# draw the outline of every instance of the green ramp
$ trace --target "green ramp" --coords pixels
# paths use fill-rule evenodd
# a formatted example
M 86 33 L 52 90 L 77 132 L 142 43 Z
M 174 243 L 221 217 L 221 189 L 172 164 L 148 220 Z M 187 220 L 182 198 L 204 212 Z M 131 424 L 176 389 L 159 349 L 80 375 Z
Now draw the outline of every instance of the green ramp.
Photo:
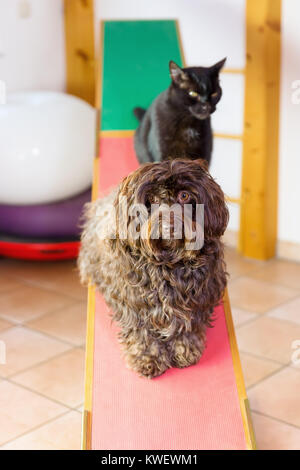
M 176 20 L 163 20 L 137 21 L 103 21 L 103 47 L 102 106 L 101 130 L 134 130 L 137 126 L 137 121 L 133 114 L 133 108 L 139 106 L 147 108 L 158 94 L 168 87 L 170 83 L 168 64 L 171 59 L 179 65 L 182 65 L 180 42 L 178 34 Z

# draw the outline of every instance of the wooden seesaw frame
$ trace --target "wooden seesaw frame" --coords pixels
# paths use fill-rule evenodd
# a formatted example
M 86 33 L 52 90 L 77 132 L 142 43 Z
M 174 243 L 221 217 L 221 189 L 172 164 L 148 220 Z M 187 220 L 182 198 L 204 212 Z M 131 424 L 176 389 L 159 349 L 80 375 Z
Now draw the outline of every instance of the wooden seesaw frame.
M 100 296 L 95 290 L 93 286 L 89 286 L 86 358 L 85 397 L 83 421 L 82 449 L 164 449 L 169 450 L 185 448 L 194 449 L 213 448 L 255 449 L 255 441 L 232 319 L 227 291 L 225 293 L 222 306 L 216 308 L 217 320 L 208 340 L 208 351 L 196 366 L 180 370 L 174 369 L 151 381 L 138 377 L 134 372 L 126 370 L 116 338 L 116 326 L 111 326 L 108 315 L 108 310 Z M 231 424 L 204 411 L 205 424 L 210 430 L 207 435 L 216 437 L 217 444 L 211 440 L 204 444 L 199 434 L 201 426 L 188 403 L 184 401 L 184 395 L 189 392 L 189 387 L 184 383 L 192 383 L 197 374 L 207 374 L 209 370 L 215 375 L 216 386 L 221 375 L 228 372 L 227 390 L 215 394 L 217 401 L 228 407 L 224 417 L 233 416 L 235 421 L 232 431 L 233 435 L 229 433 Z M 107 83 L 99 72 L 98 85 L 98 103 L 102 102 L 102 125 L 105 129 L 100 134 L 100 155 L 95 160 L 94 169 L 93 200 L 99 196 L 99 189 L 106 190 L 115 179 L 108 170 L 112 170 L 111 159 L 115 156 L 110 153 L 117 147 L 131 155 L 131 165 L 133 160 L 132 129 L 121 129 L 117 122 L 116 128 L 103 118 L 105 114 L 105 101 L 102 95 L 102 83 Z M 134 393 L 150 393 L 150 409 L 153 405 L 157 412 L 156 394 L 158 401 L 168 389 L 173 395 L 168 394 L 165 409 L 156 425 L 156 434 L 161 433 L 159 427 L 166 428 L 166 435 L 162 433 L 162 441 L 153 437 L 142 418 L 138 419 L 134 426 L 130 423 L 137 411 L 134 405 Z M 174 418 L 175 428 L 182 425 L 183 432 L 188 430 L 183 417 L 179 418 L 173 408 L 169 408 L 168 401 L 176 404 L 175 394 L 179 391 L 182 397 L 181 406 L 191 414 L 186 417 L 196 419 L 197 429 L 192 433 L 194 440 L 190 443 L 177 435 L 168 434 L 168 425 L 170 416 Z M 209 355 L 212 365 L 218 348 L 214 349 L 212 337 L 217 331 L 221 331 L 223 336 L 222 341 L 224 351 L 216 370 L 206 363 Z M 177 21 L 163 21 L 178 40 L 175 47 L 183 62 Z M 201 414 L 201 408 L 200 397 L 205 387 L 198 382 L 198 389 L 191 394 L 191 398 L 195 400 L 195 406 Z M 104 33 L 107 23 L 114 29 L 117 22 L 102 23 L 101 51 L 105 48 Z M 128 401 L 129 417 L 127 408 L 125 413 L 119 400 L 122 393 Z M 145 22 L 144 27 L 152 26 L 155 22 Z M 224 394 L 233 400 L 230 402 L 224 401 Z M 99 350 L 108 354 L 99 358 Z M 126 385 L 128 390 L 124 392 L 119 387 Z M 117 426 L 125 431 L 118 435 Z M 141 434 L 146 434 L 146 441 L 140 439 Z M 132 439 L 127 437 L 125 429 L 131 434 Z M 109 69 L 108 64 L 104 63 L 104 71 Z M 168 423 L 164 421 L 164 412 L 168 418 Z M 146 410 L 147 419 L 152 418 Z M 124 27 L 130 22 L 121 22 Z M 140 403 L 141 395 L 135 400 Z M 170 51 L 173 58 L 176 51 Z M 208 393 L 215 389 L 212 385 Z M 199 404 L 196 400 L 199 391 Z M 105 399 L 109 389 L 110 396 Z M 213 429 L 215 420 L 217 429 Z M 116 84 L 111 83 L 112 90 Z M 110 371 L 116 375 L 109 376 Z M 149 70 L 152 64 L 147 64 Z M 222 414 L 219 409 L 217 415 Z

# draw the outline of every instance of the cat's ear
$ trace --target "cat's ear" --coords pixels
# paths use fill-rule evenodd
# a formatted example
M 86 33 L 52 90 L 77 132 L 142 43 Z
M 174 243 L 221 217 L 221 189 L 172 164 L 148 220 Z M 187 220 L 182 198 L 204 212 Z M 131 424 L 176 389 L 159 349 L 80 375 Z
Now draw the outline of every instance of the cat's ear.
M 215 64 L 211 67 L 210 68 L 211 73 L 215 74 L 219 74 L 225 63 L 227 59 L 227 57 L 225 57 L 225 58 Z
M 188 76 L 175 62 L 171 61 L 170 60 L 169 65 L 170 75 L 173 82 L 179 86 L 183 88 L 184 88 L 188 81 Z

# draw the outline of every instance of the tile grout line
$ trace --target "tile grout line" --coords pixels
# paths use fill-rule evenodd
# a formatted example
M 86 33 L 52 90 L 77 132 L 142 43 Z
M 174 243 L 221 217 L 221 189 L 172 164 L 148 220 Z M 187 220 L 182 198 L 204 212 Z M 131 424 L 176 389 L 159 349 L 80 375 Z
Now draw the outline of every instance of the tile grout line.
M 59 290 L 58 291 L 56 286 L 52 288 L 48 286 L 46 286 L 42 284 L 38 280 L 26 279 L 21 276 L 16 275 L 18 276 L 13 279 L 19 282 L 19 283 L 23 285 L 23 287 L 27 287 L 29 286 L 39 288 L 42 290 L 52 293 L 60 294 L 60 295 L 73 300 L 81 302 L 82 302 L 86 301 L 73 296 Z M 79 279 L 79 275 L 78 277 L 78 286 L 81 287 L 81 286 Z M 14 292 L 13 288 L 10 292 Z M 86 293 L 86 298 L 87 296 L 87 291 Z
M 299 326 L 299 324 L 291 321 L 280 318 L 270 316 L 268 313 L 274 309 L 271 309 L 262 314 L 256 314 L 259 315 L 255 318 L 248 321 L 247 321 L 241 325 L 237 326 L 235 326 L 236 330 L 239 330 L 243 328 L 243 326 L 248 326 L 248 325 L 253 323 L 261 318 L 267 318 L 274 319 L 280 322 L 280 321 L 284 323 L 285 322 L 293 326 Z M 282 363 L 273 359 L 271 359 L 265 356 L 246 351 L 239 347 L 239 345 L 238 344 L 238 349 L 240 353 L 247 354 L 255 358 L 258 358 L 266 361 L 270 361 L 278 364 L 279 365 L 286 366 L 290 366 L 291 362 L 286 363 Z M 237 335 L 237 344 L 238 342 L 238 333 Z
M 79 405 L 71 406 L 56 399 L 35 390 L 27 386 L 14 381 L 15 380 L 8 378 L 6 378 L 2 380 L 5 381 L 11 384 L 21 388 L 25 390 L 41 397 L 41 398 L 45 398 L 45 399 L 65 408 L 69 411 L 79 411 L 78 409 L 83 403 L 82 401 Z
M 299 292 L 294 298 L 294 296 L 290 298 L 287 300 L 281 302 L 275 306 L 266 310 L 267 311 L 262 312 L 252 311 L 241 306 L 236 304 L 232 304 L 232 307 L 246 311 L 250 313 L 258 315 L 260 317 L 262 317 L 266 315 L 271 312 L 271 311 L 283 306 L 288 303 L 295 300 L 299 297 L 300 297 Z M 229 296 L 230 294 L 230 286 L 229 288 Z M 252 319 L 249 320 L 252 321 Z
M 245 277 L 248 277 L 259 282 L 260 282 L 275 286 L 276 287 L 281 287 L 283 288 L 292 290 L 297 291 L 299 296 L 300 296 L 300 287 L 294 287 L 288 286 L 277 281 L 278 282 L 272 281 L 268 281 L 263 279 L 259 279 L 255 277 L 251 277 L 251 274 L 248 275 L 245 275 Z M 300 268 L 300 264 L 299 262 L 299 266 Z
M 254 315 L 256 316 L 247 320 L 241 324 L 238 325 L 234 324 L 236 330 L 240 329 L 242 327 L 252 323 L 257 320 L 258 320 L 261 315 L 262 317 L 262 314 L 255 313 L 253 312 L 249 312 Z M 233 309 L 236 308 L 240 308 L 238 307 L 234 307 L 233 305 Z
M 292 427 L 300 431 L 300 426 L 298 426 L 294 424 L 290 423 L 279 418 L 276 418 L 272 416 L 261 412 L 254 409 L 250 407 L 251 408 L 251 412 L 253 412 L 261 416 L 263 416 L 267 418 L 271 419 L 278 422 L 279 423 L 287 425 Z
M 248 271 L 244 273 L 240 274 L 237 275 L 237 278 L 243 277 L 251 277 L 251 279 L 253 279 L 264 283 L 271 284 L 287 288 L 288 289 L 299 290 L 300 293 L 300 287 L 296 288 L 290 287 L 280 283 L 281 282 L 268 281 L 256 278 L 252 278 L 251 275 L 252 275 L 263 269 L 265 269 L 269 263 L 269 261 L 262 261 L 263 264 L 259 265 L 260 266 L 256 265 Z M 251 261 L 248 260 L 250 259 L 244 258 L 242 256 L 242 260 L 247 262 L 251 264 Z M 225 256 L 225 262 L 227 266 L 226 258 L 226 254 Z M 298 263 L 299 269 L 300 267 L 300 263 Z M 236 278 L 235 278 L 231 280 L 235 280 Z M 229 271 L 229 275 L 230 277 L 230 273 Z
M 7 326 L 0 330 L 0 337 L 1 339 L 1 334 L 6 331 L 10 329 L 15 327 L 17 325 L 12 324 L 8 326 Z
M 297 295 L 294 296 L 283 302 L 280 302 L 276 307 L 272 307 L 271 309 L 266 310 L 263 314 L 263 315 L 267 315 L 269 313 L 273 310 L 283 306 L 286 304 L 295 300 L 299 297 L 300 297 L 300 292 L 298 292 Z
M 66 304 L 65 306 L 54 309 L 43 313 L 26 320 L 20 321 L 11 318 L 7 315 L 0 314 L 0 319 L 6 321 L 11 322 L 13 327 L 14 326 L 27 326 L 27 322 L 28 323 L 38 320 L 47 315 L 51 315 L 60 311 L 62 311 L 66 309 L 67 308 L 73 307 L 79 303 L 83 303 L 85 302 L 75 301 L 70 304 Z
M 278 319 L 276 320 L 286 321 L 294 325 L 299 325 L 299 324 L 288 320 L 280 319 L 282 318 L 273 317 L 269 315 L 272 311 L 280 307 L 282 307 L 286 304 L 293 301 L 299 297 L 300 297 L 299 293 L 298 295 L 287 300 L 277 305 L 276 306 L 266 310 L 266 311 L 261 313 L 255 312 L 253 312 L 237 305 L 236 306 L 232 304 L 232 308 L 236 308 L 247 311 L 248 312 L 252 314 L 256 314 L 256 318 L 250 319 L 246 321 L 242 324 L 234 327 L 238 329 L 243 327 L 243 326 L 253 322 L 260 319 L 264 317 L 273 318 Z M 229 290 L 229 296 L 230 294 L 230 288 Z
M 61 342 L 68 346 L 70 346 L 73 348 L 80 348 L 83 346 L 85 346 L 85 340 L 83 340 L 83 342 L 79 344 L 75 344 L 56 336 L 52 335 L 41 330 L 35 328 L 25 324 L 24 325 L 20 325 L 20 326 L 29 330 L 29 331 L 36 332 L 42 334 L 48 338 L 51 339 Z
M 250 313 L 257 316 L 254 317 L 256 318 L 251 318 L 238 325 L 235 324 L 235 327 L 237 330 L 260 319 L 265 317 L 286 322 L 294 326 L 300 326 L 300 324 L 291 320 L 282 318 L 281 317 L 273 316 L 269 313 L 275 309 L 271 309 L 262 314 L 251 312 Z M 241 308 L 239 307 L 232 307 L 235 308 Z M 283 306 L 284 304 L 280 305 Z
M 300 327 L 300 324 L 296 322 L 291 321 L 293 320 L 286 319 L 268 314 L 267 317 L 273 319 L 278 320 L 280 321 L 289 323 L 291 326 L 295 326 L 295 325 Z
M 300 262 L 290 261 L 292 260 L 287 260 L 275 257 L 271 259 L 267 260 L 257 260 L 252 258 L 244 257 L 237 252 L 237 247 L 233 248 L 225 244 L 225 253 L 226 251 L 231 252 L 233 252 L 239 256 L 244 261 L 254 266 L 255 271 L 260 270 L 267 267 L 277 261 L 282 261 L 292 265 L 300 268 Z M 225 257 L 226 259 L 226 254 Z
M 266 375 L 264 377 L 254 384 L 250 385 L 252 386 L 247 387 L 247 392 L 252 390 L 255 387 L 259 385 L 263 382 L 271 377 L 276 375 L 276 374 L 281 372 L 290 366 L 288 365 L 290 364 L 285 364 L 287 365 L 282 365 L 280 368 L 275 371 L 273 371 Z
M 61 291 L 54 288 L 47 287 L 39 284 L 38 281 L 23 281 L 22 286 L 22 288 L 31 287 L 33 287 L 40 290 L 50 294 L 55 294 L 61 297 L 63 297 L 69 300 L 69 301 L 78 302 L 85 302 L 86 299 L 78 298 Z M 13 293 L 15 289 L 5 292 L 0 292 L 0 296 L 2 294 L 8 295 Z M 78 285 L 80 288 L 80 284 L 78 280 Z
M 27 386 L 14 381 L 13 379 L 7 378 L 8 379 L 3 379 L 13 385 L 17 386 L 25 390 L 35 394 L 54 403 L 54 404 L 67 408 L 68 411 L 77 410 L 78 410 L 78 406 L 73 407 L 57 400 Z
M 273 363 L 279 366 L 287 366 L 291 363 L 290 362 L 286 363 L 280 362 L 276 360 L 268 358 L 269 357 L 261 356 L 261 355 L 250 352 L 247 351 L 240 348 L 239 347 L 239 352 L 243 354 L 245 354 L 251 356 L 252 358 L 259 359 L 269 362 Z
M 39 367 L 47 363 L 48 362 L 61 357 L 66 354 L 71 352 L 73 350 L 78 350 L 82 348 L 80 347 L 73 346 L 66 350 L 58 354 L 50 357 L 33 365 L 32 365 L 17 372 L 11 374 L 7 376 L 1 376 L 0 374 L 0 378 L 6 379 L 6 380 L 15 378 L 16 376 L 20 374 L 25 373 L 37 367 Z
M 242 275 L 241 275 L 232 280 L 232 283 L 236 281 L 236 280 L 245 279 L 249 279 L 253 281 L 256 281 L 263 284 L 267 284 L 268 286 L 279 287 L 288 290 L 293 291 L 296 293 L 295 297 L 293 297 L 283 303 L 288 302 L 300 296 L 300 288 L 288 287 L 285 285 L 279 283 L 263 280 L 252 277 L 250 275 L 244 274 Z
M 29 280 L 22 279 L 22 281 L 26 287 L 27 286 L 35 287 L 48 292 L 51 293 L 55 293 L 66 297 L 66 298 L 80 302 L 84 302 L 86 300 L 81 298 L 75 297 L 59 290 L 58 291 L 56 287 L 51 288 L 51 287 L 40 284 L 39 281 Z M 78 280 L 78 286 L 81 287 L 81 285 L 79 279 Z M 86 296 L 87 298 L 87 294 L 86 292 Z
M 12 325 L 12 327 L 8 327 L 7 329 L 16 328 L 28 330 L 28 331 L 40 334 L 43 336 L 47 337 L 49 339 L 54 340 L 72 348 L 80 348 L 85 345 L 85 343 L 75 344 L 72 343 L 62 339 L 39 330 L 33 328 L 25 324 L 18 324 L 16 325 Z M 0 335 L 1 337 L 1 333 L 0 331 Z M 1 378 L 1 373 L 0 376 Z
M 47 420 L 39 425 L 35 426 L 27 431 L 24 432 L 9 440 L 2 443 L 1 442 L 0 448 L 0 450 L 3 446 L 13 442 L 18 439 L 27 435 L 52 422 L 66 415 L 72 411 L 76 411 L 80 413 L 79 411 L 75 409 L 73 410 L 68 409 L 68 410 L 63 412 L 55 417 L 48 420 Z
M 1 290 L 0 291 L 0 295 L 7 294 L 14 292 L 16 288 L 16 286 L 15 286 L 13 287 L 12 287 L 6 290 L 7 289 Z M 22 283 L 18 281 L 17 281 L 14 279 L 12 279 L 12 280 L 21 285 L 22 285 Z

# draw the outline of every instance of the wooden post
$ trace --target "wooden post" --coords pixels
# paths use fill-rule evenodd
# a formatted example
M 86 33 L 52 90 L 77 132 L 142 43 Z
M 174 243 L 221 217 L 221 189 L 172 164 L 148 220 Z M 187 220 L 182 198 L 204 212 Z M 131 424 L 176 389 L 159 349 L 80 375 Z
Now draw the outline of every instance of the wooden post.
M 278 155 L 280 72 L 280 38 L 281 16 L 281 0 L 247 0 L 246 15 L 247 60 L 246 65 L 244 141 L 242 177 L 242 195 L 239 249 L 242 254 L 249 257 L 263 260 L 275 256 L 277 233 L 277 197 L 278 175 Z
M 67 92 L 85 100 L 94 106 L 95 104 L 95 57 L 94 34 L 94 0 L 64 0 L 65 8 L 65 30 L 66 52 L 67 74 Z

